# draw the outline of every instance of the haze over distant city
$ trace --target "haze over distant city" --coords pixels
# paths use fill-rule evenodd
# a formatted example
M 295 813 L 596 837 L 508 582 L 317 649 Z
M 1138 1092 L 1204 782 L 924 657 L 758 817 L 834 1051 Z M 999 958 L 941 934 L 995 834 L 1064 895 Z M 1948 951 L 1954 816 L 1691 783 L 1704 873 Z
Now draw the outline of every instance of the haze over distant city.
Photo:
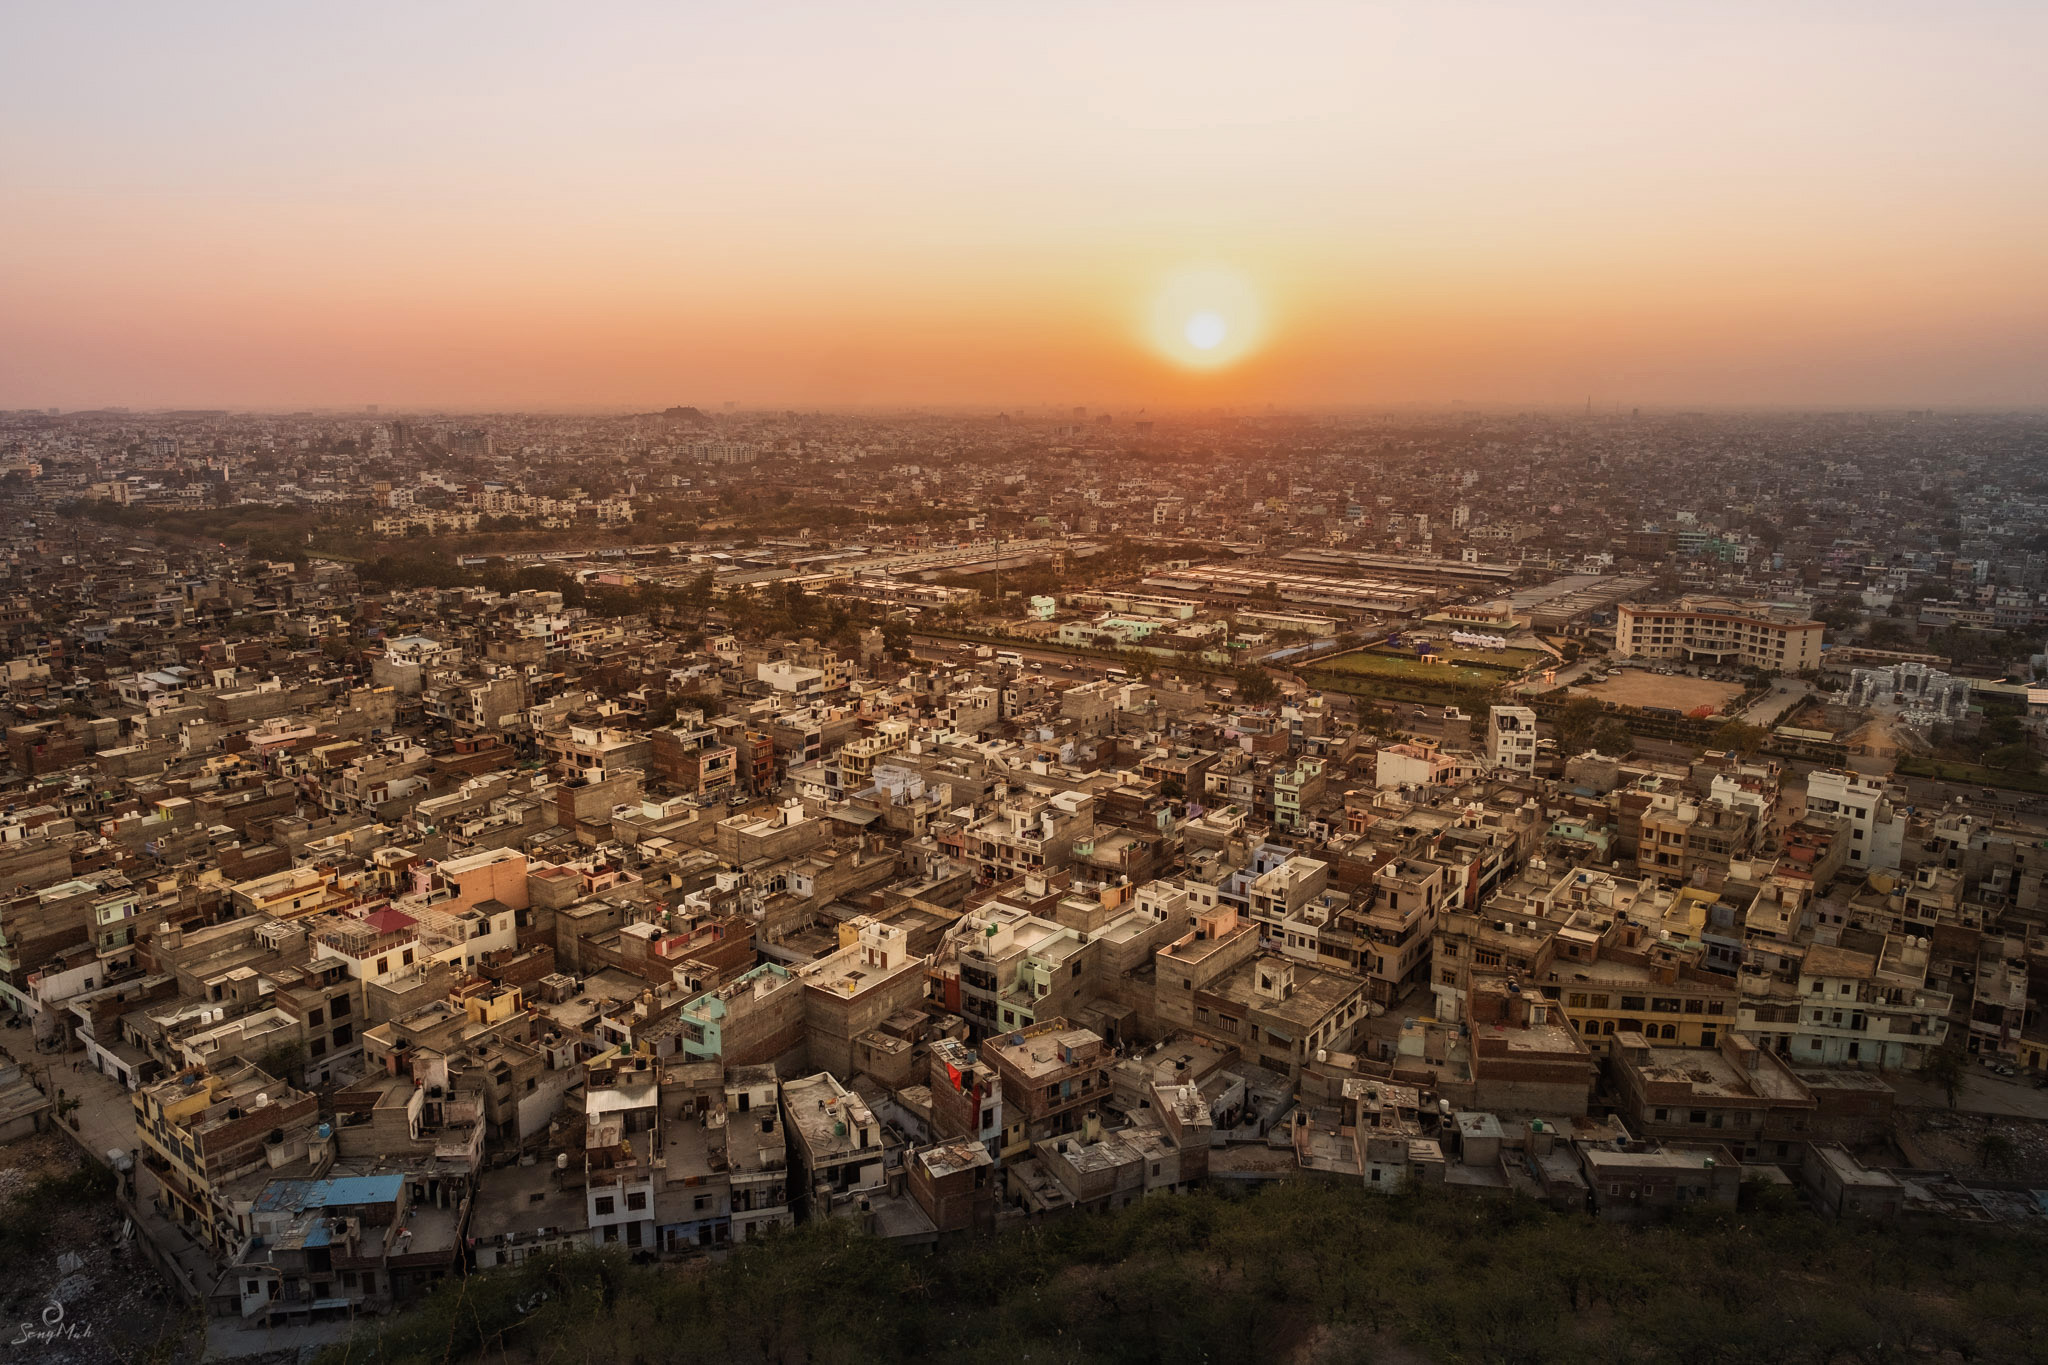
M 0 406 L 651 408 L 675 402 L 777 406 L 1092 404 L 1102 408 L 1497 402 L 1568 406 L 2015 406 L 2048 399 L 2048 107 L 2038 81 L 2048 10 L 2032 4 L 1209 6 L 1177 5 L 420 7 L 108 6 L 16 9 L 1 51 Z

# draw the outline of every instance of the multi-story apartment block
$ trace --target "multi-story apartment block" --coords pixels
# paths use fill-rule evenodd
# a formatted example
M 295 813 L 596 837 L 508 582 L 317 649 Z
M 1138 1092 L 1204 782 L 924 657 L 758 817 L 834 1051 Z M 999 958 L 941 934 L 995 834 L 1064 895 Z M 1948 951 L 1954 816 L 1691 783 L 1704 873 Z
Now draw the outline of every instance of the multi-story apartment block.
M 732 1241 L 742 1242 L 761 1236 L 771 1228 L 790 1226 L 794 1221 L 788 1164 L 789 1140 L 783 1124 L 779 1082 L 772 1064 L 727 1068 L 724 1084 L 724 1143 L 729 1185 Z
M 847 1089 L 829 1072 L 783 1082 L 781 1100 L 794 1161 L 793 1180 L 798 1216 L 807 1219 L 826 1219 L 854 1209 L 862 1198 L 878 1195 L 885 1189 L 886 1142 L 883 1126 L 863 1098 Z
M 1815 769 L 1806 776 L 1807 810 L 1810 815 L 1835 816 L 1847 822 L 1849 833 L 1846 869 L 1863 873 L 1895 870 L 1901 865 L 1906 821 L 1903 813 L 1893 806 L 1880 780 L 1847 770 Z
M 1797 964 L 1770 972 L 1746 968 L 1740 979 L 1742 995 L 1738 1027 L 1748 1036 L 1797 1065 L 1905 1069 L 1916 1067 L 1947 1039 L 1953 996 L 1928 986 L 1929 948 L 1925 938 L 1850 930 L 1857 947 L 1815 944 L 1779 959 Z
M 144 1087 L 134 1094 L 135 1127 L 164 1196 L 165 1213 L 198 1240 L 222 1252 L 234 1247 L 247 1230 L 238 1227 L 224 1197 L 228 1183 L 265 1166 L 272 1151 L 287 1151 L 295 1140 L 302 1152 L 309 1126 L 318 1119 L 318 1098 L 295 1089 L 251 1063 L 241 1061 L 216 1072 L 191 1070 Z
M 1488 709 L 1488 755 L 1496 770 L 1531 777 L 1535 772 L 1537 753 L 1537 716 L 1530 707 L 1495 705 Z
M 1111 1091 L 1108 1066 L 1110 1057 L 1100 1035 L 1056 1017 L 1019 1032 L 995 1036 L 983 1044 L 979 1055 L 992 1066 L 1001 1084 L 1004 1129 L 1001 1156 L 1006 1160 L 1026 1153 L 1034 1141 L 1076 1131 L 1086 1115 L 1108 1101 Z

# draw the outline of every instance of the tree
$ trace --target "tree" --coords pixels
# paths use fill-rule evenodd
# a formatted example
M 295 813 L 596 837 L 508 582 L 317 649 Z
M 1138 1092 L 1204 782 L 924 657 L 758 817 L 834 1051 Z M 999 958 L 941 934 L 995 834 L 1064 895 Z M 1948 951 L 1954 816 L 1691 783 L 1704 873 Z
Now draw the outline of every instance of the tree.
M 1962 1081 L 1967 1072 L 1967 1062 L 1959 1050 L 1947 1046 L 1928 1054 L 1918 1069 L 1918 1075 L 1924 1080 L 1939 1087 L 1944 1091 L 1950 1109 L 1955 1109 Z
M 2035 766 L 2031 747 L 2023 741 L 1996 747 L 1986 752 L 1983 759 L 1984 766 L 2003 772 L 2030 772 Z
M 1619 757 L 1626 755 L 1634 750 L 1634 737 L 1627 725 L 1617 718 L 1609 716 L 1602 719 L 1594 728 L 1590 737 L 1590 746 L 1601 754 Z
M 1254 667 L 1241 671 L 1237 676 L 1237 698 L 1251 704 L 1260 704 L 1272 700 L 1278 693 L 1277 686 L 1271 677 L 1262 669 Z
M 1568 700 L 1552 722 L 1561 755 L 1570 756 L 1584 751 L 1591 739 L 1595 729 L 1605 717 L 1606 713 L 1601 703 L 1596 698 L 1581 696 Z
M 1745 758 L 1752 756 L 1761 748 L 1768 738 L 1768 733 L 1763 727 L 1749 724 L 1736 720 L 1729 720 L 1715 730 L 1711 738 L 1712 745 L 1718 749 L 1738 751 Z
M 2002 1170 L 2011 1164 L 2017 1152 L 2016 1144 L 2011 1136 L 1994 1128 L 1987 1127 L 1976 1145 L 1976 1154 L 1979 1166 L 1987 1170 Z

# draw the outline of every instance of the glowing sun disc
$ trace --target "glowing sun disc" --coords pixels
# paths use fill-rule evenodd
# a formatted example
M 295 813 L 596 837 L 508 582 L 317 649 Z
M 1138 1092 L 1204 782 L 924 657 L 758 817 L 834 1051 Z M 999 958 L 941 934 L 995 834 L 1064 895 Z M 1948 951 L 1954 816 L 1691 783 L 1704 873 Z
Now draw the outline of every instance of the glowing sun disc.
M 1264 339 L 1267 314 L 1258 290 L 1244 276 L 1224 267 L 1187 268 L 1160 281 L 1150 300 L 1143 335 L 1151 347 L 1168 360 L 1188 369 L 1213 370 L 1231 366 L 1257 350 Z

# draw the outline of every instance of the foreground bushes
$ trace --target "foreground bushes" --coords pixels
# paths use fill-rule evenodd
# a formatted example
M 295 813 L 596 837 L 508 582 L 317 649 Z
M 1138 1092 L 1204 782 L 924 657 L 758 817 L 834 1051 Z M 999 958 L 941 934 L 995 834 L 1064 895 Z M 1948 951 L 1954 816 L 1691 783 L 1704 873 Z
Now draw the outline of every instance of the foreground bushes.
M 581 1252 L 448 1284 L 413 1312 L 371 1324 L 323 1365 L 513 1358 L 565 1362 L 1089 1362 L 1310 1361 L 1330 1365 L 1379 1360 L 1680 1362 L 1684 1365 L 1885 1362 L 1947 1350 L 1974 1361 L 2048 1359 L 2048 1244 L 2031 1237 L 1964 1229 L 1868 1230 L 1826 1223 L 1800 1212 L 1699 1216 L 1651 1229 L 1623 1229 L 1518 1203 L 1479 1202 L 1425 1191 L 1388 1199 L 1352 1187 L 1297 1180 L 1246 1197 L 1212 1193 L 1149 1200 L 1117 1214 L 1073 1217 L 926 1252 L 894 1250 L 838 1224 L 808 1227 L 740 1250 L 720 1264 L 682 1269 L 630 1266 L 621 1256 Z

